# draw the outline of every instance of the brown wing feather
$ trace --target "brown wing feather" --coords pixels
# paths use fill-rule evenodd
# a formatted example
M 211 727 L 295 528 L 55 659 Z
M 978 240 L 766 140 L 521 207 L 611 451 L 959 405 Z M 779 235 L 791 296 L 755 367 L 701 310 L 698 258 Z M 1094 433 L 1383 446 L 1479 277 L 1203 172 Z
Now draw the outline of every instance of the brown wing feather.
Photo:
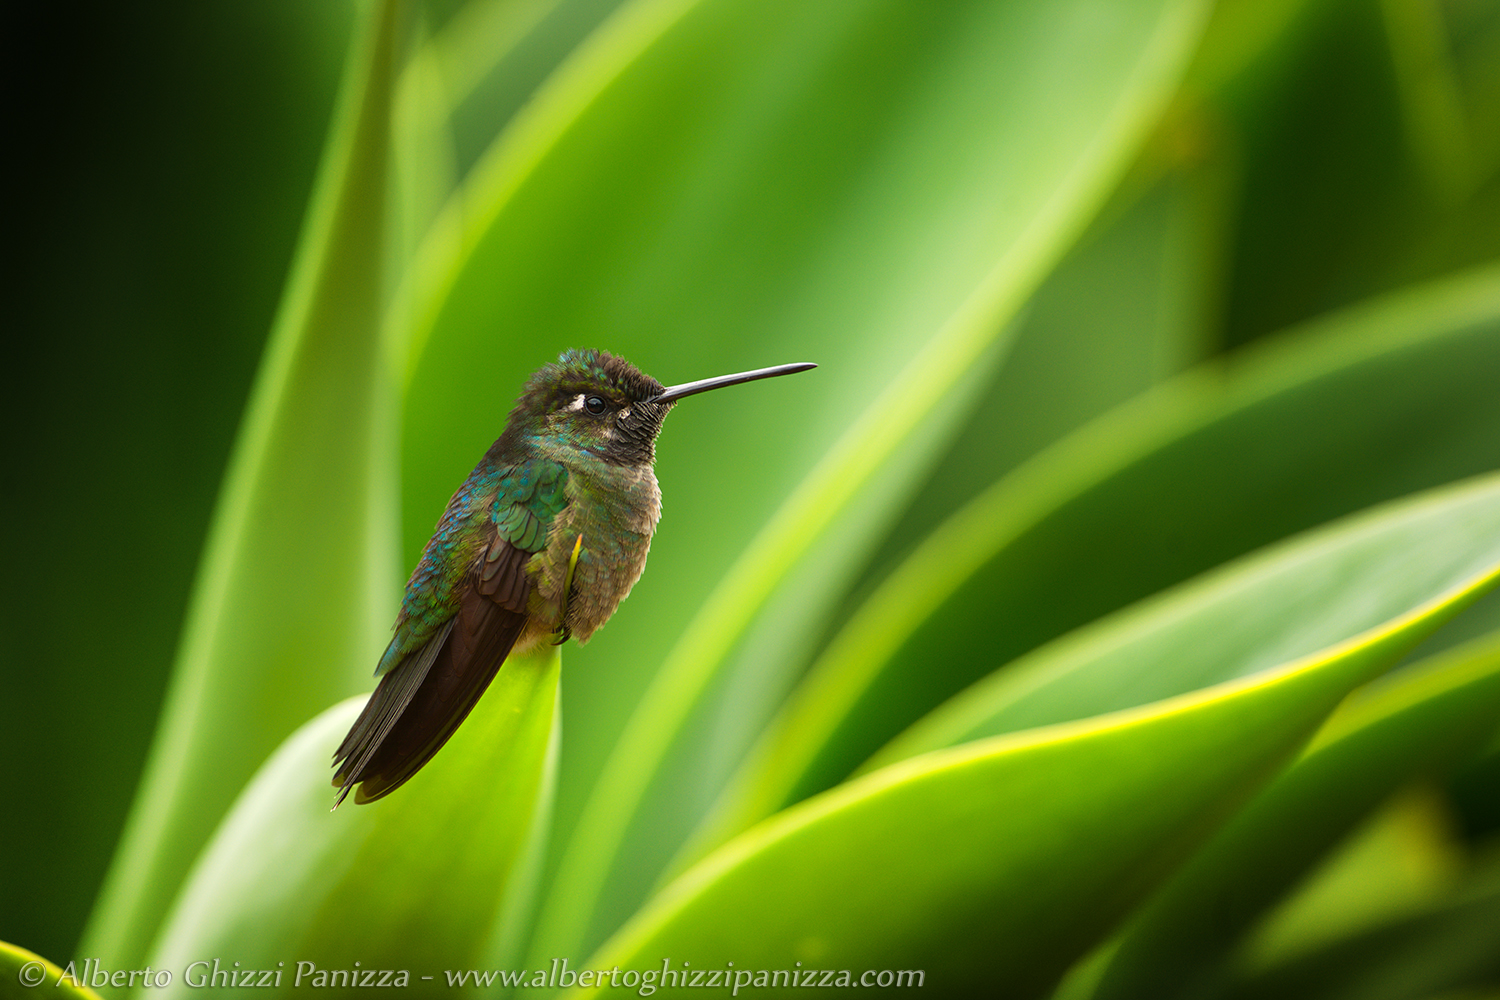
M 432 758 L 459 727 L 492 680 L 526 624 L 525 606 L 532 585 L 523 570 L 530 554 L 501 541 L 508 550 L 492 561 L 481 561 L 464 591 L 458 612 L 429 643 L 383 677 L 361 715 L 335 754 L 335 762 L 348 761 L 335 775 L 333 783 L 341 788 L 335 806 L 359 783 L 355 801 L 362 804 L 385 796 L 405 782 Z M 485 578 L 484 568 L 499 565 L 499 570 Z
M 495 603 L 508 610 L 525 614 L 531 589 L 530 582 L 524 572 L 525 564 L 532 554 L 513 545 L 502 536 L 497 536 L 487 551 L 477 582 L 477 589 Z

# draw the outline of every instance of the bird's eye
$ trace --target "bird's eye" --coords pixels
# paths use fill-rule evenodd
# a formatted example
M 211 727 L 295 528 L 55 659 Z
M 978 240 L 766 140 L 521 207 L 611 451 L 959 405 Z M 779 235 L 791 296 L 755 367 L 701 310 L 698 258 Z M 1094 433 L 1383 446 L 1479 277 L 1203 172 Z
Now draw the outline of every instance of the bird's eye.
M 605 400 L 597 396 L 589 396 L 585 402 L 585 407 L 589 413 L 596 415 L 601 414 L 606 410 L 607 406 Z

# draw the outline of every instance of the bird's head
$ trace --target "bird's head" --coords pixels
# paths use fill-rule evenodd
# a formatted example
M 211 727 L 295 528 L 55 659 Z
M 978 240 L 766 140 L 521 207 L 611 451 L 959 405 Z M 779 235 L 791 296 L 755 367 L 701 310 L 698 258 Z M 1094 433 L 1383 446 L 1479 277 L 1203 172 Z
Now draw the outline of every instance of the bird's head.
M 666 387 L 625 360 L 607 352 L 590 349 L 565 351 L 555 363 L 547 364 L 530 377 L 508 423 L 501 445 L 531 444 L 565 458 L 568 453 L 582 453 L 615 465 L 649 464 L 654 461 L 654 443 L 666 415 L 679 399 L 699 392 L 816 367 L 810 363 L 785 365 Z

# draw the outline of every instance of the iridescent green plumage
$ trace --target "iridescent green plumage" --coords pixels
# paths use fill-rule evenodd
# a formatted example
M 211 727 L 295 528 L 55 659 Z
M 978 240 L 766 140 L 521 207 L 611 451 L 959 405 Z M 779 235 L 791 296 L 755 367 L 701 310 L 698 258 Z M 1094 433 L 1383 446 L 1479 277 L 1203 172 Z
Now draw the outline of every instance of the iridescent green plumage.
M 357 784 L 356 802 L 372 801 L 404 783 L 436 753 L 467 715 L 510 652 L 549 639 L 586 641 L 613 613 L 641 575 L 660 511 L 660 493 L 652 468 L 655 440 L 666 414 L 680 397 L 724 385 L 812 367 L 788 366 L 667 388 L 621 359 L 592 350 L 568 352 L 530 378 L 501 435 L 450 500 L 407 585 L 392 639 L 375 670 L 381 683 L 335 754 L 338 802 Z
M 554 517 L 566 506 L 567 471 L 561 464 L 543 458 L 498 468 L 486 457 L 456 492 L 412 576 L 395 627 L 395 635 L 377 667 L 376 676 L 383 675 L 428 641 L 456 612 L 469 567 L 482 546 L 487 559 L 479 574 L 482 581 L 494 580 L 504 566 L 504 547 L 488 543 L 481 518 L 486 512 L 495 525 L 496 536 L 528 556 L 544 550 Z

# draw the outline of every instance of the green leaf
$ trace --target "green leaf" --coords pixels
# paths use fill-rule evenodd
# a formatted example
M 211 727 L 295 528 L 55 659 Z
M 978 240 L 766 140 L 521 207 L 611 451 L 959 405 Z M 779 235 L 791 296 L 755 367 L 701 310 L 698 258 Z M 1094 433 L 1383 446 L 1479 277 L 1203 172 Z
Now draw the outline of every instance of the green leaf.
M 1407 145 L 1433 197 L 1441 203 L 1460 204 L 1473 195 L 1481 178 L 1473 153 L 1463 106 L 1463 96 L 1443 14 L 1436 5 L 1410 0 L 1382 0 L 1380 7 L 1389 40 Z
M 1313 0 L 1221 0 L 1215 6 L 1201 43 L 1187 72 L 1185 88 L 1201 94 L 1219 93 L 1234 86 L 1237 78 L 1268 59 L 1274 61 L 1286 58 L 1287 46 L 1285 36 L 1297 28 L 1309 9 L 1320 6 Z
M 397 793 L 374 803 L 331 810 L 334 790 L 329 783 L 331 754 L 362 707 L 364 698 L 349 699 L 327 710 L 290 737 L 249 784 L 199 860 L 153 952 L 153 964 L 182 971 L 193 961 L 217 956 L 223 965 L 266 970 L 286 961 L 286 987 L 294 974 L 293 960 L 315 963 L 318 968 L 349 968 L 355 959 L 370 967 L 439 975 L 440 969 L 518 960 L 519 929 L 527 921 L 556 755 L 559 659 L 555 646 L 508 659 L 470 716 L 436 757 Z M 172 988 L 194 994 L 185 977 Z
M 508 124 L 556 70 L 620 4 L 620 0 L 468 0 L 435 31 L 425 52 L 439 71 L 449 107 L 444 114 L 453 130 L 454 149 L 461 174 L 472 168 Z
M 1459 888 L 1421 913 L 1335 943 L 1291 961 L 1237 979 L 1210 996 L 1238 1000 L 1401 1000 L 1413 997 L 1446 997 L 1491 1000 L 1500 970 L 1500 866 L 1492 859 L 1477 865 Z
M 1205 367 L 1100 419 L 1002 479 L 949 520 L 884 581 L 826 648 L 763 745 L 756 783 L 739 808 L 742 825 L 832 783 L 933 706 L 1027 650 L 1125 604 L 1271 541 L 1366 505 L 1494 467 L 1493 445 L 1486 428 L 1500 418 L 1500 397 L 1487 374 L 1500 366 L 1500 270 L 1492 268 L 1375 302 L 1288 333 L 1225 364 Z
M 422 254 L 417 270 L 431 269 L 433 259 L 447 260 L 462 250 L 453 242 L 455 222 L 465 216 L 464 200 L 454 198 L 460 177 L 564 58 L 609 12 L 616 0 L 471 0 L 461 6 L 416 48 L 403 68 L 397 85 L 392 124 L 395 174 L 399 184 L 397 234 L 391 245 L 401 253 L 391 273 L 407 277 L 417 254 Z M 387 315 L 388 325 L 407 332 L 412 327 L 412 287 L 392 287 L 400 308 Z
M 414 554 L 453 485 L 498 432 L 503 403 L 528 372 L 566 345 L 605 345 L 668 381 L 803 357 L 823 363 L 817 373 L 685 406 L 659 447 L 668 514 L 637 596 L 579 663 L 608 663 L 565 693 L 580 733 L 562 767 L 562 873 L 542 923 L 546 954 L 569 953 L 625 916 L 676 844 L 671 833 L 653 834 L 652 857 L 622 859 L 622 842 L 636 819 L 686 828 L 692 814 L 661 816 L 639 805 L 703 693 L 781 583 L 847 579 L 925 463 L 966 378 L 996 356 L 1008 321 L 1097 206 L 1156 114 L 1188 53 L 1204 6 L 1194 0 L 1145 0 L 1132 4 L 821 5 L 654 2 L 628 4 L 565 63 L 471 173 L 447 258 L 435 253 L 413 285 L 421 355 L 414 365 L 404 439 L 424 443 L 404 456 L 407 549 Z M 837 591 L 819 586 L 778 625 L 786 635 L 814 626 Z M 594 927 L 592 908 L 615 871 L 626 875 Z M 798 664 L 778 658 L 764 667 L 784 680 Z
M 1345 939 L 1416 915 L 1447 899 L 1462 882 L 1468 860 L 1466 846 L 1452 822 L 1449 807 L 1437 791 L 1425 784 L 1415 784 L 1399 791 L 1357 827 L 1276 904 L 1239 943 L 1232 963 L 1237 969 L 1263 971 Z
M 860 769 L 866 771 L 931 750 L 989 736 L 1121 710 L 1253 674 L 1272 665 L 1297 660 L 1394 619 L 1486 567 L 1498 554 L 1485 545 L 1493 529 L 1484 512 L 1469 522 L 1441 510 L 1445 525 L 1414 516 L 1394 525 L 1384 509 L 1379 509 L 1317 539 L 1297 538 L 1231 564 L 1072 633 L 1005 667 L 950 700 L 890 743 Z M 1343 580 L 1353 574 L 1380 581 L 1368 588 L 1342 586 Z M 1204 644 L 1204 633 L 1214 634 L 1216 642 Z
M 328 703 L 367 686 L 390 620 L 397 578 L 393 387 L 389 355 L 379 340 L 389 102 L 395 27 L 394 3 L 381 5 L 354 50 L 308 221 L 219 499 L 152 754 L 126 829 L 80 949 L 110 965 L 132 967 L 140 961 L 186 871 L 240 788 L 281 740 Z
M 1227 197 L 1210 129 L 1196 115 L 1174 108 L 1165 115 L 1131 171 L 1069 253 L 1040 286 L 1018 318 L 1013 341 L 1002 366 L 929 477 L 859 577 L 876 582 L 949 515 L 1023 461 L 1087 422 L 1199 361 L 1210 341 L 1207 306 L 1220 282 Z
M 1267 788 L 1173 878 L 1131 924 L 1098 989 L 1096 997 L 1172 996 L 1214 969 L 1249 926 L 1356 823 L 1400 785 L 1421 774 L 1432 772 L 1482 744 L 1500 721 L 1500 635 L 1491 635 L 1409 668 L 1373 685 L 1333 717 L 1301 760 Z
M 69 1000 L 100 1000 L 99 995 L 87 986 L 88 972 L 71 962 L 67 968 L 61 968 L 50 961 L 28 950 L 0 940 L 0 995 L 16 998 L 34 996 L 36 987 L 50 987 L 45 995 L 65 997 Z
M 459 8 L 434 34 L 411 61 L 403 75 L 403 88 L 411 71 L 436 72 L 440 77 L 445 106 L 440 117 L 446 119 L 481 87 L 486 79 L 535 33 L 539 25 L 564 4 L 562 0 L 471 0 Z M 494 116 L 503 121 L 506 116 Z
M 1387 667 L 1400 653 L 1500 578 L 1500 477 L 1490 477 L 1399 504 L 1330 528 L 1198 585 L 1179 599 L 1117 616 L 1108 627 L 1115 642 L 1057 642 L 1051 654 L 1084 670 L 1096 659 L 1133 647 L 1172 648 L 1156 635 L 1195 639 L 1175 646 L 1163 668 L 1233 657 L 1261 671 L 1142 707 L 985 739 L 898 762 L 794 807 L 731 841 L 668 887 L 588 964 L 642 968 L 664 959 L 716 967 L 730 955 L 739 969 L 786 968 L 794 961 L 824 969 L 917 969 L 943 990 L 1003 982 L 1011 996 L 1040 994 L 1299 745 L 1349 690 Z M 1351 608 L 1356 594 L 1385 607 L 1388 617 L 1366 630 L 1286 663 L 1279 657 L 1298 653 L 1279 631 L 1223 630 L 1223 611 L 1249 607 L 1258 577 L 1323 582 L 1329 600 Z M 1399 549 L 1426 586 L 1359 572 L 1370 561 Z
M 1262 29 L 1284 19 L 1280 39 L 1219 92 L 1201 95 L 1239 150 L 1234 274 L 1227 290 L 1221 334 L 1226 347 L 1243 344 L 1301 321 L 1410 284 L 1495 261 L 1500 204 L 1492 176 L 1487 185 L 1478 146 L 1496 130 L 1493 103 L 1469 124 L 1454 115 L 1483 107 L 1482 90 L 1463 78 L 1460 44 L 1470 32 L 1494 29 L 1489 0 L 1468 11 L 1426 0 L 1304 3 L 1298 12 L 1282 0 L 1235 5 L 1254 13 L 1226 20 L 1225 28 L 1245 28 L 1244 41 L 1254 46 Z M 1496 58 L 1494 44 L 1470 47 L 1468 55 L 1489 72 Z M 1207 55 L 1206 83 L 1220 78 L 1212 62 L 1235 56 L 1232 44 Z
M 975 495 L 1048 444 L 1185 367 L 1205 343 L 1202 307 L 1212 285 L 1212 235 L 1223 222 L 1218 186 L 1168 158 L 1179 145 L 1191 145 L 1199 124 L 1174 118 L 1165 123 L 1134 174 L 1034 296 L 1019 320 L 1013 347 L 964 428 L 859 577 L 861 604 L 901 556 Z M 793 709 L 772 722 L 699 831 L 674 861 L 674 875 L 713 846 L 779 807 L 797 778 L 794 743 L 811 735 L 791 716 L 809 710 L 810 687 L 793 692 Z M 726 696 L 725 718 L 746 712 L 743 684 Z M 812 746 L 803 744 L 803 767 Z

